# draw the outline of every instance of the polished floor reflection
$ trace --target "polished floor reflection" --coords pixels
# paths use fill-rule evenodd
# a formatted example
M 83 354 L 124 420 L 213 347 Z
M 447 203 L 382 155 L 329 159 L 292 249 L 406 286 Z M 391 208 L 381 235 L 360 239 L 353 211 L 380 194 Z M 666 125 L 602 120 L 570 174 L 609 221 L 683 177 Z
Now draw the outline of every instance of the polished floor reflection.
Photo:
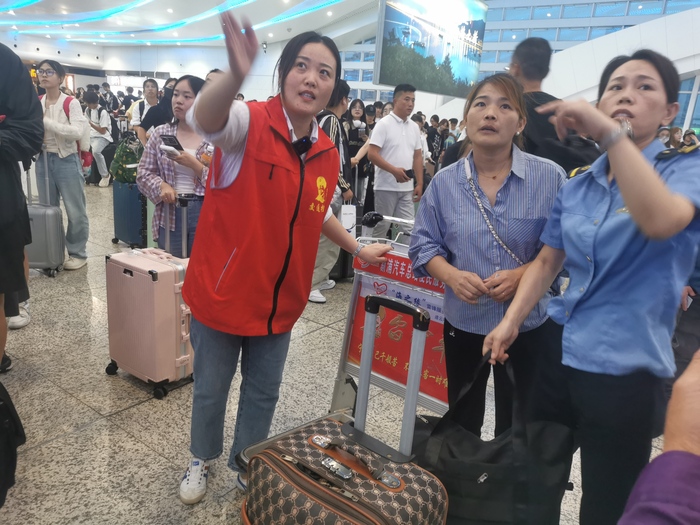
M 192 384 L 173 391 L 164 400 L 155 400 L 146 384 L 120 371 L 115 377 L 104 374 L 108 358 L 107 312 L 105 282 L 105 255 L 126 247 L 113 246 L 112 189 L 86 188 L 91 235 L 88 246 L 89 264 L 76 272 L 63 271 L 54 280 L 33 271 L 30 280 L 32 322 L 27 327 L 10 333 L 7 349 L 15 368 L 0 378 L 14 399 L 27 433 L 27 444 L 20 449 L 17 481 L 0 513 L 0 523 L 5 525 L 62 524 L 239 524 L 242 494 L 235 489 L 234 475 L 227 469 L 225 456 L 213 462 L 207 495 L 199 505 L 183 506 L 178 497 L 179 482 L 189 458 L 189 429 Z M 295 327 L 279 404 L 273 423 L 272 434 L 300 425 L 328 412 L 339 358 L 351 283 L 342 281 L 335 289 L 323 292 L 329 301 L 324 305 L 310 304 Z M 373 388 L 368 431 L 397 446 L 402 402 L 393 395 Z M 576 462 L 573 475 L 576 491 L 565 496 L 562 523 L 575 525 L 580 494 L 579 468 Z M 231 445 L 239 382 L 237 378 L 231 390 L 225 433 L 227 446 Z M 493 432 L 493 408 L 488 408 L 486 435 Z

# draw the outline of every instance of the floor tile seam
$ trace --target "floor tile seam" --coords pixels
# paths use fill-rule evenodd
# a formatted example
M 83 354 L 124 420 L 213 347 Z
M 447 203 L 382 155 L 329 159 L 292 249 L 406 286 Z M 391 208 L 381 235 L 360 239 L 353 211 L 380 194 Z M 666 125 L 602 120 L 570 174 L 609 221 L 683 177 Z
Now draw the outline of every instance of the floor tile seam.
M 80 425 L 73 429 L 44 440 L 38 443 L 29 446 L 25 445 L 21 446 L 18 450 L 19 454 L 23 455 L 29 452 L 47 445 L 48 444 L 73 434 L 78 434 L 88 429 L 103 420 L 107 420 L 107 417 L 100 414 L 95 411 L 98 416 L 98 418 Z M 25 427 L 25 434 L 27 430 Z M 94 411 L 90 406 L 89 408 Z

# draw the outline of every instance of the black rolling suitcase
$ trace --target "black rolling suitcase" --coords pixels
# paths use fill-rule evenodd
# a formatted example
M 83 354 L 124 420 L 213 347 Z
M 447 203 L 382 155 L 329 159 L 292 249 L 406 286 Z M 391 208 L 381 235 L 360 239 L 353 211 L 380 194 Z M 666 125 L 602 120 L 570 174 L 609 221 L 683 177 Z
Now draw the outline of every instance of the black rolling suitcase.
M 86 178 L 86 184 L 91 184 L 98 185 L 101 179 L 101 175 L 99 172 L 96 159 L 93 158 L 93 161 L 91 165 L 90 174 Z M 113 160 L 116 150 L 116 145 L 113 143 L 111 143 L 103 149 L 102 153 L 105 159 L 106 165 L 109 169 Z
M 248 483 L 243 515 L 243 524 L 260 525 L 266 524 L 287 525 L 304 523 L 353 525 L 382 524 L 443 525 L 446 520 L 448 503 L 446 490 L 435 476 L 411 462 L 411 452 L 425 341 L 430 320 L 428 312 L 403 301 L 383 296 L 369 295 L 365 302 L 365 326 L 374 326 L 380 307 L 397 310 L 412 318 L 414 327 L 399 449 L 395 450 L 364 433 L 369 397 L 369 386 L 373 357 L 374 331 L 365 331 L 359 376 L 354 424 L 347 415 L 333 414 L 246 449 L 242 454 L 250 459 L 247 465 Z

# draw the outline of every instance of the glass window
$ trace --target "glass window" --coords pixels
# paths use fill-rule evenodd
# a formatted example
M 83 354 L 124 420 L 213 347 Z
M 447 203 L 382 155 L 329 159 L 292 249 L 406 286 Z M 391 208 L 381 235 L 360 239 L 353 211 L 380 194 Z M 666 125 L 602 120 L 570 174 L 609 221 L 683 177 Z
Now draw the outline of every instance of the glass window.
M 604 3 L 596 4 L 595 8 L 594 17 L 620 16 L 625 16 L 627 9 L 627 2 L 615 2 L 611 3 Z
M 480 82 L 489 76 L 490 76 L 494 73 L 490 71 L 483 71 L 478 73 L 477 82 Z
M 683 92 L 684 91 L 692 91 L 693 86 L 695 79 L 696 78 L 692 77 L 681 81 L 679 91 Z
M 346 70 L 345 69 L 343 78 L 347 81 L 359 81 L 360 70 L 354 69 L 350 69 L 352 70 Z
M 547 29 L 530 29 L 530 37 L 537 37 L 542 38 L 549 41 L 553 41 L 556 40 L 556 28 L 549 28 Z
M 559 41 L 587 41 L 588 27 L 582 28 L 559 28 Z
M 622 26 L 615 26 L 611 27 L 591 27 L 590 39 L 597 38 L 609 34 L 613 33 L 622 29 Z
M 365 82 L 372 82 L 373 80 L 373 70 L 362 70 L 362 81 Z
M 361 53 L 356 51 L 346 51 L 344 54 L 345 61 L 348 62 L 359 62 L 361 59 Z
M 695 128 L 700 127 L 700 99 L 696 99 L 694 111 L 691 120 L 690 127 Z M 681 125 L 675 123 L 684 123 L 684 118 L 678 118 L 682 116 L 680 111 L 677 117 L 674 122 L 674 125 Z M 681 94 L 680 97 L 689 97 L 689 95 Z M 684 108 L 681 104 L 681 110 L 684 110 Z
M 563 18 L 587 18 L 591 16 L 592 6 L 591 4 L 576 4 L 564 6 Z
M 375 52 L 365 52 L 363 58 L 364 61 L 367 62 L 373 62 L 375 59 Z
M 356 89 L 351 89 L 348 96 L 349 100 L 353 100 L 357 98 L 358 94 L 358 90 Z
M 503 9 L 488 9 L 486 16 L 486 20 L 487 22 L 492 21 L 502 21 L 503 19 Z
M 363 42 L 365 44 L 376 44 L 376 37 L 371 37 L 373 38 L 368 39 Z
M 521 29 L 523 30 L 503 30 L 503 33 L 501 41 L 504 42 L 519 42 L 523 40 L 527 37 L 527 30 Z
M 688 110 L 689 101 L 691 95 L 688 93 L 680 93 L 678 101 L 680 106 L 680 109 L 675 119 L 671 124 L 671 126 L 677 126 L 681 127 L 685 120 L 686 114 Z M 693 119 L 691 123 L 691 127 L 694 127 L 695 118 L 695 112 L 693 115 Z M 696 106 L 695 110 L 698 111 L 698 105 L 696 101 Z
M 512 58 L 513 52 L 511 51 L 500 51 L 499 53 L 497 62 L 501 63 L 510 64 Z
M 662 14 L 663 10 L 663 0 L 639 0 L 630 2 L 629 15 L 636 15 L 640 16 L 645 15 Z
M 381 91 L 380 94 L 380 101 L 385 102 L 392 102 L 393 100 L 393 91 Z
M 499 41 L 499 37 L 500 31 L 498 30 L 486 30 L 484 36 L 484 42 L 497 42 Z
M 496 61 L 496 51 L 484 51 L 482 52 L 481 61 L 483 63 L 495 63 Z
M 530 7 L 515 7 L 513 8 L 509 8 L 505 10 L 505 20 L 530 20 Z
M 557 5 L 558 6 L 549 6 L 533 7 L 533 13 L 532 18 L 536 20 L 549 19 L 559 19 L 560 17 L 561 6 Z
M 376 90 L 361 90 L 360 93 L 360 98 L 364 101 L 374 102 L 376 99 Z
M 666 5 L 666 13 L 669 14 L 677 13 L 682 11 L 696 7 L 700 4 L 697 0 L 667 0 Z

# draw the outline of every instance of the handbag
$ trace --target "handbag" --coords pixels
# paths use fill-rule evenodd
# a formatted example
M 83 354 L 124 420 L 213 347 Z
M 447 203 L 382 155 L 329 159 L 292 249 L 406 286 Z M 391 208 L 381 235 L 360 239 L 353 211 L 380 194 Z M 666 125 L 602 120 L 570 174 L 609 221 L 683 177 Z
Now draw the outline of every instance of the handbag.
M 0 506 L 1 508 L 4 504 L 8 490 L 14 485 L 17 460 L 17 448 L 26 442 L 26 436 L 21 422 L 9 394 L 1 382 L 0 384 Z
M 488 525 L 504 524 L 543 525 L 559 523 L 561 499 L 567 487 L 574 447 L 573 429 L 559 423 L 542 421 L 526 423 L 523 414 L 524 408 L 515 394 L 513 402 L 513 427 L 490 441 L 484 441 L 458 424 L 454 419 L 463 407 L 466 396 L 472 386 L 472 382 L 463 387 L 454 406 L 441 418 L 418 416 L 414 433 L 414 462 L 435 475 L 445 485 L 449 498 L 448 525 Z M 515 380 L 511 363 L 507 360 L 505 365 L 508 378 L 514 386 Z M 475 378 L 490 357 L 490 352 L 481 361 L 474 373 Z

